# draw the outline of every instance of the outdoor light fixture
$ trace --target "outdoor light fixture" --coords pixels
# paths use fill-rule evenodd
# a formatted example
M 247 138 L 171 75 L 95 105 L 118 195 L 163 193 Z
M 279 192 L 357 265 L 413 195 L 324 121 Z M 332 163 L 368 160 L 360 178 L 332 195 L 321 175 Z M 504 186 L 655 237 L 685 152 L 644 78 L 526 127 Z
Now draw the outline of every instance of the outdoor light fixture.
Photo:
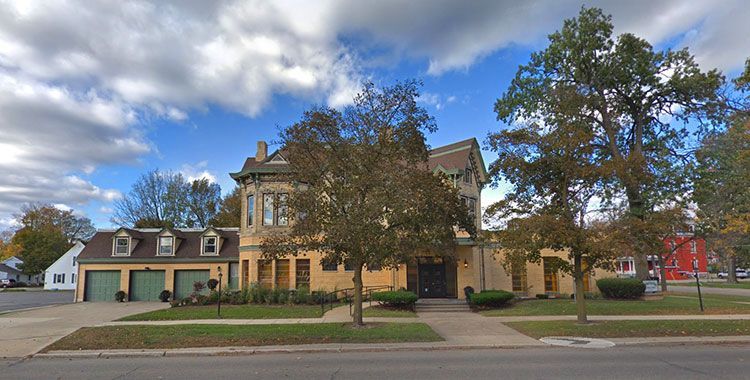
M 468 263 L 466 259 L 465 259 L 463 263 L 464 267 L 464 268 L 468 268 Z
M 149 268 L 151 267 L 145 267 L 145 271 L 146 269 L 147 271 L 152 269 Z

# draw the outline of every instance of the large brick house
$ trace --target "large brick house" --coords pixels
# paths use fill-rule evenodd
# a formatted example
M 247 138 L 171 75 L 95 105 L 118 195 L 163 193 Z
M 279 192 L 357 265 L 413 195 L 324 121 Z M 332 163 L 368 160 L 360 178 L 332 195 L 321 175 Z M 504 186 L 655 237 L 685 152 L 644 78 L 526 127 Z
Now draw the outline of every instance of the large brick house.
M 353 273 L 344 265 L 324 265 L 318 252 L 300 252 L 296 255 L 275 260 L 264 260 L 261 255 L 260 246 L 262 239 L 272 233 L 288 228 L 284 202 L 291 187 L 289 183 L 285 183 L 278 174 L 286 170 L 287 162 L 282 149 L 268 154 L 267 144 L 261 140 L 257 145 L 257 155 L 247 158 L 241 170 L 230 174 L 240 186 L 243 200 L 239 252 L 241 287 L 255 282 L 268 287 L 294 288 L 304 285 L 313 290 L 333 290 L 353 287 Z M 542 264 L 528 264 L 509 273 L 498 263 L 502 250 L 479 245 L 464 232 L 458 231 L 456 235 L 456 249 L 452 254 L 440 256 L 418 256 L 411 262 L 401 264 L 397 269 L 366 268 L 362 279 L 366 286 L 386 285 L 411 290 L 424 298 L 464 298 L 463 287 L 470 286 L 476 290 L 487 289 L 505 289 L 522 295 L 573 293 L 573 278 L 564 276 L 550 269 L 553 260 L 566 259 L 564 253 L 548 251 Z M 472 138 L 430 150 L 429 169 L 436 173 L 443 172 L 459 190 L 460 195 L 469 208 L 478 229 L 481 229 L 481 193 L 489 180 L 477 140 Z M 588 276 L 585 285 L 590 288 Z
M 708 260 L 706 248 L 706 241 L 690 232 L 682 232 L 663 239 L 664 252 L 660 261 L 657 255 L 648 255 L 648 266 L 649 272 L 652 277 L 661 277 L 660 266 L 663 261 L 665 268 L 665 276 L 667 281 L 676 280 L 682 280 L 691 278 L 694 273 L 693 263 L 697 262 L 699 276 L 708 276 Z M 635 276 L 634 259 L 630 256 L 618 258 L 616 269 L 617 275 L 623 277 L 631 277 Z

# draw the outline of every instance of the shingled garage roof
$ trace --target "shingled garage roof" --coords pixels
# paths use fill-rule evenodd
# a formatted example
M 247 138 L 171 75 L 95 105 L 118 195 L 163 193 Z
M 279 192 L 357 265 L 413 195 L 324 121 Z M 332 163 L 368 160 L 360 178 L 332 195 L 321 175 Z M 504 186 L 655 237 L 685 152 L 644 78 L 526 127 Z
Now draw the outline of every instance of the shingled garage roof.
M 185 229 L 175 229 L 183 240 L 178 246 L 174 256 L 156 256 L 158 236 L 161 229 L 127 229 L 128 233 L 136 232 L 139 237 L 139 241 L 129 256 L 117 256 L 116 259 L 158 259 L 167 261 L 177 258 L 204 258 L 217 256 L 201 256 L 201 236 L 205 230 Z M 113 243 L 112 239 L 116 231 L 98 231 L 79 255 L 78 260 L 112 258 Z M 224 239 L 218 257 L 225 258 L 237 258 L 239 254 L 239 237 L 237 228 L 214 228 Z

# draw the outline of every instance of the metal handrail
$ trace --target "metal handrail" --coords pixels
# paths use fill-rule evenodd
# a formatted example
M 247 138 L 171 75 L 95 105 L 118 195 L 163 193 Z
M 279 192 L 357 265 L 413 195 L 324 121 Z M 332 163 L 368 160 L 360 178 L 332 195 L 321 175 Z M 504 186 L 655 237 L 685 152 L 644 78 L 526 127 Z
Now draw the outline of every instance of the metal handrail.
M 330 305 L 329 310 L 332 310 L 334 302 L 339 302 L 340 300 L 344 300 L 349 304 L 350 316 L 352 313 L 353 295 L 355 288 L 351 286 L 351 288 L 338 289 L 324 294 L 321 297 L 321 307 L 322 315 L 325 314 L 327 305 Z M 374 286 L 363 286 L 363 301 L 368 300 L 372 305 L 372 294 L 374 291 L 385 290 L 383 289 L 393 290 L 393 286 L 389 285 L 378 285 Z M 338 297 L 338 293 L 343 293 L 343 298 Z

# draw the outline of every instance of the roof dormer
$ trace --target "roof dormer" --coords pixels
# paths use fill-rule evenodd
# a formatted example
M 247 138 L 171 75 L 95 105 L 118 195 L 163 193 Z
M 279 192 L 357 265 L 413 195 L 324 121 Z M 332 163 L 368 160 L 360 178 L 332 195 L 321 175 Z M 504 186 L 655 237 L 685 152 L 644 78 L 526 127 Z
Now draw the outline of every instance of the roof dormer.
M 156 256 L 174 256 L 184 238 L 183 234 L 179 231 L 166 227 L 159 232 L 157 236 Z
M 224 239 L 223 238 L 220 231 L 212 227 L 209 227 L 200 235 L 201 239 L 201 256 L 218 256 Z
M 130 255 L 135 247 L 142 238 L 141 233 L 135 230 L 124 228 L 120 228 L 113 234 L 112 241 L 112 256 L 130 256 Z

